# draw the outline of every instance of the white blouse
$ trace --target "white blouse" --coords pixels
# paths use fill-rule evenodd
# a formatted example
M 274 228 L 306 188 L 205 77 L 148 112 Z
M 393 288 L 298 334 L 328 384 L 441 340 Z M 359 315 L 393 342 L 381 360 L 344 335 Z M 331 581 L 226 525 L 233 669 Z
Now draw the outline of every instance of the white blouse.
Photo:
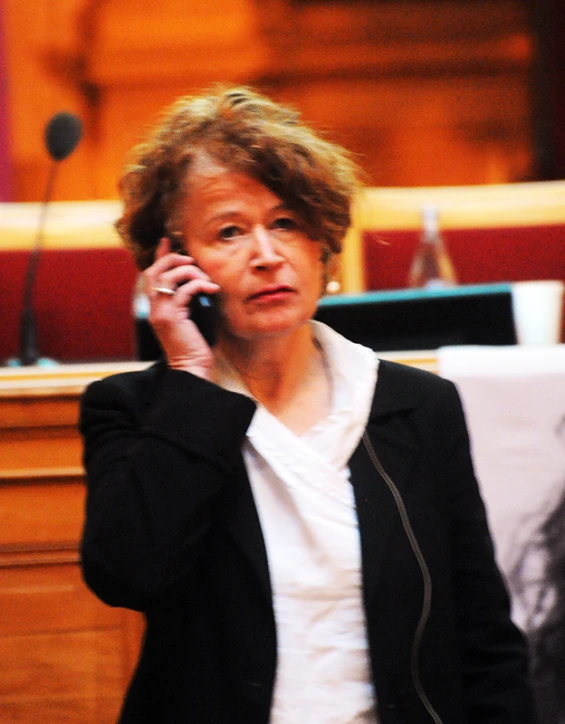
M 332 410 L 329 416 L 299 437 L 259 404 L 247 434 L 244 457 L 266 544 L 277 631 L 277 670 L 270 724 L 373 724 L 377 723 L 362 599 L 360 544 L 354 498 L 347 463 L 359 442 L 367 422 L 377 377 L 378 359 L 373 351 L 348 341 L 321 323 L 313 322 L 314 332 L 326 359 L 332 383 Z M 224 364 L 217 374 L 221 386 L 248 394 L 234 374 Z

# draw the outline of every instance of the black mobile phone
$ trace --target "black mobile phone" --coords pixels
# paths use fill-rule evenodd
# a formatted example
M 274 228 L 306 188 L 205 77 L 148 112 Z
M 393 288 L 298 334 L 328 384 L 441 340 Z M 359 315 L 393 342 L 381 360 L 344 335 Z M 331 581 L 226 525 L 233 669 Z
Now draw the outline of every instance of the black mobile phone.
M 203 293 L 198 293 L 192 297 L 189 305 L 189 312 L 191 320 L 195 323 L 206 342 L 211 347 L 215 346 L 217 339 L 217 323 L 218 319 L 217 300 L 214 296 Z M 179 239 L 171 235 L 170 239 L 171 251 L 185 255 L 188 254 Z
M 215 346 L 217 339 L 217 321 L 218 323 L 217 301 L 214 296 L 203 293 L 199 293 L 193 296 L 189 304 L 190 318 L 195 323 L 206 342 L 211 347 Z

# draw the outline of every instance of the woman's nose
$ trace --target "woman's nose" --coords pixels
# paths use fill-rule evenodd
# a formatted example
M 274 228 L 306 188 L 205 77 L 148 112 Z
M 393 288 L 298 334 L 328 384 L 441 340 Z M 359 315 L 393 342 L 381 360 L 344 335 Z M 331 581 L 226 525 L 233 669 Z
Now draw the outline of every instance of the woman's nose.
M 255 267 L 270 266 L 280 264 L 284 258 L 280 255 L 276 241 L 265 227 L 259 225 L 253 228 L 252 237 L 252 262 Z

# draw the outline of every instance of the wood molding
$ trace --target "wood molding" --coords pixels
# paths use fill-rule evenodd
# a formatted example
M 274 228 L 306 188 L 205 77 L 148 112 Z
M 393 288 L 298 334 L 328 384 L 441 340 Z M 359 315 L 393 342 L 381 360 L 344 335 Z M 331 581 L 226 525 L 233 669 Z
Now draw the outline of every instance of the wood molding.
M 50 468 L 46 467 L 40 468 L 19 468 L 11 470 L 7 469 L 0 469 L 0 486 L 8 486 L 32 484 L 48 485 L 57 484 L 79 484 L 83 482 L 84 476 L 84 471 L 83 466 L 69 467 L 64 467 Z
M 389 188 L 368 188 L 358 197 L 354 211 L 354 224 L 356 228 L 371 229 L 398 229 L 421 228 L 421 209 L 429 204 L 439 208 L 441 228 L 479 228 L 557 224 L 565 223 L 565 181 L 540 182 L 484 185 L 480 186 Z
M 55 566 L 71 564 L 78 565 L 80 559 L 78 549 L 78 541 L 63 542 L 57 543 L 46 543 L 42 545 L 26 545 L 22 544 L 18 546 L 0 545 L 0 569 L 30 566 Z
M 55 201 L 50 204 L 47 215 L 41 243 L 42 249 L 77 248 L 103 248 L 119 246 L 121 243 L 114 225 L 121 212 L 121 202 L 112 200 L 90 201 Z M 41 211 L 41 203 L 35 202 L 0 203 L 0 250 L 25 250 L 32 249 L 36 241 L 38 222 Z

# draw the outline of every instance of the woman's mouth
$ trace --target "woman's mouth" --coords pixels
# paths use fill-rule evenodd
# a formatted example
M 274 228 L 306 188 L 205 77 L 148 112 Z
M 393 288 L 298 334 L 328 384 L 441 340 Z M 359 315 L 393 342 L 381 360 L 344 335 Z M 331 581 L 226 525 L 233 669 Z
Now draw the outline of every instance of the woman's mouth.
M 288 286 L 280 285 L 275 287 L 266 287 L 251 295 L 248 299 L 251 301 L 262 302 L 277 301 L 282 300 L 294 293 L 294 290 Z

